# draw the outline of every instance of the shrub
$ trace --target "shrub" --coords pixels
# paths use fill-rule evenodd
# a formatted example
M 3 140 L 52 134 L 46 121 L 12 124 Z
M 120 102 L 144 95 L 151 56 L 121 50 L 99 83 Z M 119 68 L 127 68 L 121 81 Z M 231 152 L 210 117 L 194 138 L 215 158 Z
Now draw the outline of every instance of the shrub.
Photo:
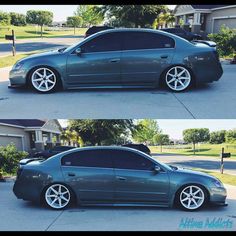
M 236 129 L 232 129 L 234 130 L 228 130 L 226 133 L 226 142 L 231 144 L 235 144 L 236 142 Z
M 234 53 L 236 49 L 236 33 L 235 29 L 231 29 L 227 27 L 224 25 L 222 25 L 220 29 L 219 33 L 212 34 L 208 34 L 208 38 L 213 41 L 217 43 L 217 49 L 219 53 L 220 56 L 227 56 Z
M 10 144 L 6 146 L 0 146 L 0 171 L 10 174 L 15 174 L 16 172 L 19 161 L 29 155 L 27 154 L 29 153 L 22 151 L 18 151 L 16 147 L 12 142 L 11 144 Z

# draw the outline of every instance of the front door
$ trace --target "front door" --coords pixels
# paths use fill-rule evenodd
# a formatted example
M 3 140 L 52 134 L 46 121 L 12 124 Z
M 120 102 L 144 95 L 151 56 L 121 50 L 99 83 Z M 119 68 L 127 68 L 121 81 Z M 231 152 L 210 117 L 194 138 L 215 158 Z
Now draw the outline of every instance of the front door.
M 121 85 L 120 68 L 121 42 L 119 38 L 119 34 L 115 33 L 106 33 L 92 39 L 86 42 L 80 46 L 81 53 L 76 55 L 75 51 L 68 55 L 67 62 L 67 83 L 72 86 L 114 86 Z

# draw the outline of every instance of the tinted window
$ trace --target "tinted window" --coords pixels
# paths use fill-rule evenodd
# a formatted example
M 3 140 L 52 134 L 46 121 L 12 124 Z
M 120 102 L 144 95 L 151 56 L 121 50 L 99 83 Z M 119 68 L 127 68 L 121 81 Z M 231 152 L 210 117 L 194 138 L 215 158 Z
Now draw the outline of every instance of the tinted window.
M 85 151 L 80 151 L 76 152 L 66 155 L 62 158 L 62 165 L 67 166 L 72 166 L 91 167 L 98 167 L 111 168 L 112 166 L 112 160 L 110 154 L 111 153 L 107 150 L 89 150 Z
M 137 32 L 129 32 L 125 34 L 124 50 L 128 50 L 147 49 L 166 48 L 173 48 L 175 44 L 173 39 L 169 37 L 157 33 Z
M 154 163 L 146 158 L 145 158 L 142 156 L 133 152 L 127 151 L 121 151 L 116 150 L 118 151 L 112 151 L 112 155 L 115 169 L 116 168 L 123 169 L 127 169 L 146 170 L 153 170 L 154 166 Z
M 95 52 L 115 51 L 117 51 L 121 50 L 121 41 L 118 33 L 108 33 L 99 36 L 93 39 L 82 45 L 82 52 L 86 53 Z
M 88 34 L 93 34 L 103 30 L 112 29 L 112 27 L 104 26 L 100 26 L 102 27 L 93 27 L 89 28 L 86 32 Z

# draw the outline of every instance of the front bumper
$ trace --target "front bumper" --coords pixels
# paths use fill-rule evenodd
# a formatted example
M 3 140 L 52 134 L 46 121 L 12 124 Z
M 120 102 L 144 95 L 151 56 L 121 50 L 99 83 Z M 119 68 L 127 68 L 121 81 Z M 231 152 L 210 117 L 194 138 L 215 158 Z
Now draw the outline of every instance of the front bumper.
M 9 73 L 9 83 L 8 88 L 15 88 L 24 86 L 27 84 L 26 75 L 27 77 L 26 72 L 25 70 L 11 70 Z
M 225 188 L 223 187 L 218 187 L 220 188 L 214 187 L 213 186 L 210 190 L 210 203 L 214 205 L 225 206 L 229 205 L 226 202 L 227 193 Z

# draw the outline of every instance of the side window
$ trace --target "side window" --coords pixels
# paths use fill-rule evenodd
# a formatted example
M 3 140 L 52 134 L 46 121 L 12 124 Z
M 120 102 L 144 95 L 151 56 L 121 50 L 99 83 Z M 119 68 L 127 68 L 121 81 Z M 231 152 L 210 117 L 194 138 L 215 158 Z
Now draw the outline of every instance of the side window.
M 110 154 L 111 153 L 107 150 L 89 150 L 85 151 L 80 151 L 68 154 L 63 157 L 61 161 L 61 164 L 64 166 L 92 167 L 111 168 L 112 168 L 112 160 Z
M 120 38 L 119 33 L 106 33 L 108 34 L 104 34 L 92 39 L 84 44 L 83 44 L 81 48 L 83 53 L 99 52 L 114 51 L 120 51 L 121 49 L 121 42 Z
M 112 155 L 114 164 L 114 168 L 123 169 L 145 170 L 153 170 L 154 167 L 154 163 L 146 158 L 140 155 L 130 151 L 112 151 Z
M 168 48 L 173 48 L 175 47 L 175 43 L 173 39 L 167 36 L 156 33 L 140 32 L 127 32 L 126 35 L 124 45 L 124 50 L 129 50 L 148 49 Z

